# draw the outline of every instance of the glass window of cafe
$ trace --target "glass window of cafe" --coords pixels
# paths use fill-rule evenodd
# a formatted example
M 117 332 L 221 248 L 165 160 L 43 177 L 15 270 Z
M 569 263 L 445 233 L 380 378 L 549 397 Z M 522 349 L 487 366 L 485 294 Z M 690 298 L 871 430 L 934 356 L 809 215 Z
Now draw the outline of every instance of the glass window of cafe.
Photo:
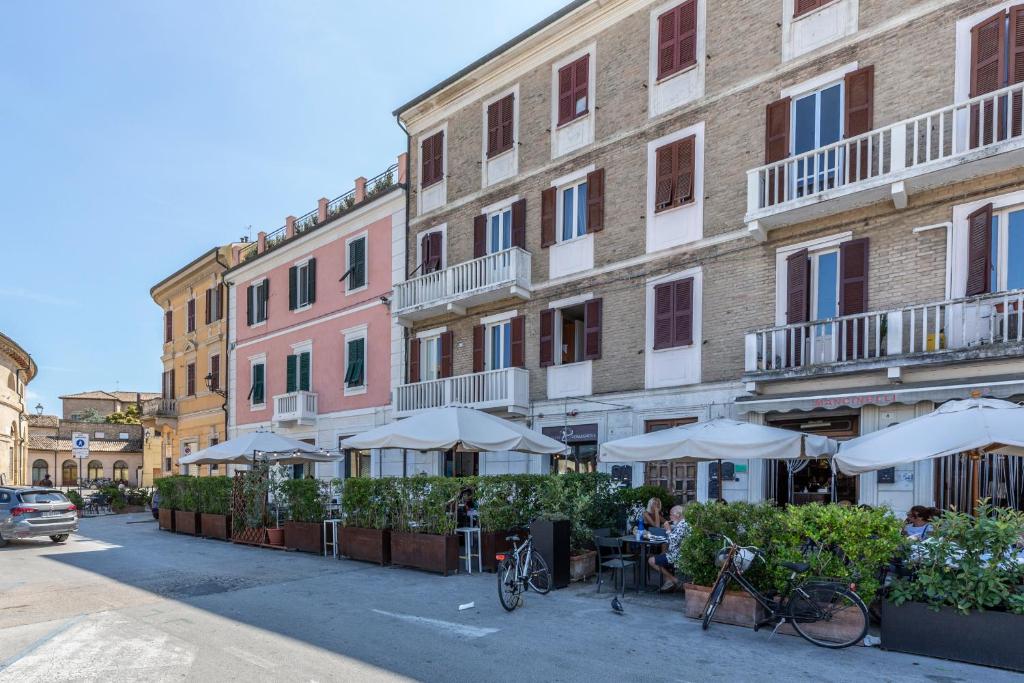
M 568 425 L 542 428 L 544 435 L 566 444 L 570 450 L 568 454 L 552 456 L 550 472 L 555 475 L 567 472 L 597 472 L 597 440 L 598 432 L 596 423 L 578 425 Z
M 859 497 L 859 477 L 836 473 L 834 477 L 828 458 L 794 462 L 791 466 L 787 461 L 766 461 L 766 497 L 774 500 L 779 504 L 804 504 L 814 502 L 822 503 L 848 501 L 852 504 L 857 504 Z M 822 435 L 841 441 L 847 440 L 859 435 L 859 415 L 842 415 L 822 414 L 799 418 L 780 418 L 767 420 L 771 426 L 812 434 Z

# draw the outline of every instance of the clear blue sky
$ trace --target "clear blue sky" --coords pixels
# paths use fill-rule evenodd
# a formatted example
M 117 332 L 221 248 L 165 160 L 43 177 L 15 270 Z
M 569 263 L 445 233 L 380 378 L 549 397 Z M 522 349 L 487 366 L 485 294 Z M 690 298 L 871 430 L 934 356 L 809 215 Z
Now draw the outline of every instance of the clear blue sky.
M 392 110 L 560 7 L 567 0 L 520 0 L 515 3 L 452 0 L 352 2 L 243 1 L 120 2 L 51 1 L 1 4 L 0 18 L 0 328 L 33 355 L 41 371 L 29 388 L 30 406 L 42 402 L 48 412 L 59 412 L 58 395 L 91 389 L 160 390 L 161 313 L 149 296 L 149 287 L 211 247 L 257 230 L 278 228 L 287 214 L 302 215 L 322 196 L 334 197 L 349 189 L 354 178 L 383 170 L 406 145 Z

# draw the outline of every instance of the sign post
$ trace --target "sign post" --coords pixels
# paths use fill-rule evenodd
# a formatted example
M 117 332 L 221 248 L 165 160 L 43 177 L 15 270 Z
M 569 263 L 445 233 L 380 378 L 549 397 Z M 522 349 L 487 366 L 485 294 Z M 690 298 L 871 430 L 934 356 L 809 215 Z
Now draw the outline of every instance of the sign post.
M 89 457 L 89 434 L 81 432 L 72 432 L 72 453 L 74 458 L 78 460 L 78 482 L 79 494 L 81 497 L 82 485 L 82 461 Z

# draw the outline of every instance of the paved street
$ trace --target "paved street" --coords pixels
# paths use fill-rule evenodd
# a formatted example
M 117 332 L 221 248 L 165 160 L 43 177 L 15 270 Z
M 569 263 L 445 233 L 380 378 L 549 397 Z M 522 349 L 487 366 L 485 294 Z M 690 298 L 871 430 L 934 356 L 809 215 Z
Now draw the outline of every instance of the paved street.
M 543 597 L 530 595 L 525 606 L 509 616 L 498 605 L 493 575 L 440 577 L 413 571 L 246 547 L 159 532 L 146 514 L 83 519 L 82 531 L 63 547 L 37 541 L 13 542 L 0 553 L 0 680 L 36 681 L 127 680 L 369 680 L 405 678 L 427 680 L 689 680 L 728 679 L 960 681 L 1015 679 L 1008 673 L 863 648 L 834 652 L 819 650 L 797 638 L 716 625 L 707 633 L 675 609 L 644 607 L 628 598 L 624 617 L 610 612 L 607 596 L 596 597 L 592 586 L 578 586 Z M 459 604 L 474 601 L 475 608 L 459 612 Z

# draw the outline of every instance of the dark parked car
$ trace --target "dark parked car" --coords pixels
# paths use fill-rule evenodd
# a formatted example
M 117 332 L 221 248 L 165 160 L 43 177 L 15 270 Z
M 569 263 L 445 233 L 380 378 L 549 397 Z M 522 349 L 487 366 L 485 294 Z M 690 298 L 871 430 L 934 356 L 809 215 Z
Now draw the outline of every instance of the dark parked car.
M 61 491 L 45 487 L 0 487 L 0 547 L 5 546 L 10 539 L 31 538 L 48 536 L 53 542 L 60 543 L 66 541 L 70 534 L 78 531 L 78 516 L 77 509 Z

